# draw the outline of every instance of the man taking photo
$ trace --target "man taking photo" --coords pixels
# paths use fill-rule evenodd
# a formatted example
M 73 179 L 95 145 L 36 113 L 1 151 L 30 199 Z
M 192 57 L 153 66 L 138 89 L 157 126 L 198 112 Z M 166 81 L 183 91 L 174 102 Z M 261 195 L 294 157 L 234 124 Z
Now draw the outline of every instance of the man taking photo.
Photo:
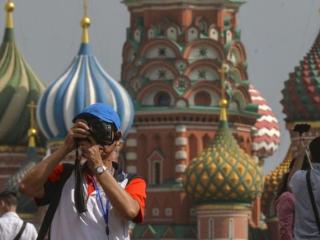
M 120 120 L 118 114 L 108 105 L 101 103 L 97 103 L 87 107 L 78 115 L 74 119 L 74 125 L 69 131 L 63 145 L 51 155 L 36 165 L 26 176 L 22 181 L 20 187 L 21 191 L 30 196 L 35 198 L 39 205 L 49 204 L 49 209 L 39 233 L 39 239 L 43 239 L 47 229 L 50 228 L 50 239 L 54 240 L 69 239 L 85 240 L 90 239 L 113 239 L 125 240 L 130 239 L 128 232 L 129 221 L 139 222 L 143 221 L 146 195 L 146 183 L 142 178 L 128 175 L 121 170 L 118 164 L 121 134 L 120 130 Z M 61 164 L 65 156 L 75 149 L 81 152 L 81 158 L 86 160 L 83 164 L 77 153 L 75 165 Z

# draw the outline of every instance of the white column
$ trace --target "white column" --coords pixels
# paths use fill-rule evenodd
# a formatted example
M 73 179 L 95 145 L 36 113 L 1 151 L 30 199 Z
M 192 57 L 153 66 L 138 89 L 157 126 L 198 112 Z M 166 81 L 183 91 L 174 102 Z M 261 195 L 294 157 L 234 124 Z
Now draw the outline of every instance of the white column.
M 187 148 L 187 144 L 188 142 L 186 136 L 187 127 L 183 125 L 179 125 L 177 126 L 176 127 L 175 147 L 175 163 L 176 161 L 175 168 L 175 177 L 177 181 L 181 182 L 182 180 L 182 175 L 185 171 L 188 157 Z

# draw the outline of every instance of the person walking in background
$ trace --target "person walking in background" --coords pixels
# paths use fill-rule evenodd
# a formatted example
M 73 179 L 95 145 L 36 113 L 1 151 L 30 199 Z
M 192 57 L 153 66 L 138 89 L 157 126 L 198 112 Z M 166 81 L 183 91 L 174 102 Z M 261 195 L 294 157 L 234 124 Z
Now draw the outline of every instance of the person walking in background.
M 309 145 L 310 152 L 312 165 L 313 169 L 309 170 L 299 170 L 294 173 L 289 181 L 289 186 L 292 191 L 294 195 L 295 201 L 295 212 L 294 235 L 295 240 L 320 240 L 320 224 L 319 220 L 317 216 L 320 210 L 320 137 L 316 137 L 318 138 L 313 139 Z M 296 160 L 297 166 L 302 165 L 303 157 Z
M 277 194 L 275 202 L 275 207 L 279 223 L 280 239 L 283 240 L 294 240 L 293 236 L 295 205 L 295 201 L 293 193 L 290 190 L 288 186 L 288 180 L 290 172 L 291 171 L 294 164 L 295 159 L 293 159 L 290 164 L 288 172 L 284 175 Z
M 0 240 L 35 240 L 37 237 L 37 232 L 34 226 L 30 223 L 26 223 L 20 218 L 16 212 L 17 204 L 17 197 L 15 193 L 10 191 L 5 191 L 0 193 L 0 216 L 1 214 L 0 221 Z

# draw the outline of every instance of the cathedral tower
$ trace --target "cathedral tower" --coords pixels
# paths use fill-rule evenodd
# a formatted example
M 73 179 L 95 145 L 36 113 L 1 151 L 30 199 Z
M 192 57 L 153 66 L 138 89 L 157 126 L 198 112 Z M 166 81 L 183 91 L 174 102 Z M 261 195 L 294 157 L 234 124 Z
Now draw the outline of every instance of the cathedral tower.
M 144 225 L 137 226 L 134 232 L 134 238 L 140 239 L 153 237 L 196 238 L 195 210 L 184 190 L 181 183 L 186 168 L 199 153 L 208 147 L 219 126 L 219 118 L 221 94 L 221 86 L 219 70 L 225 61 L 229 67 L 226 83 L 226 90 L 228 103 L 230 131 L 246 153 L 251 154 L 265 147 L 261 142 L 262 138 L 258 138 L 258 150 L 253 148 L 253 128 L 258 117 L 258 105 L 254 104 L 249 89 L 246 55 L 237 21 L 237 12 L 244 1 L 214 0 L 199 1 L 189 0 L 124 0 L 130 14 L 130 25 L 127 31 L 127 38 L 123 48 L 122 83 L 134 100 L 135 114 L 134 126 L 129 132 L 125 150 L 126 168 L 128 172 L 141 174 L 149 182 L 147 211 Z M 254 224 L 259 225 L 259 213 L 255 215 Z M 268 146 L 265 156 L 274 151 Z M 260 212 L 259 206 L 255 212 Z M 260 124 L 258 128 L 265 127 Z

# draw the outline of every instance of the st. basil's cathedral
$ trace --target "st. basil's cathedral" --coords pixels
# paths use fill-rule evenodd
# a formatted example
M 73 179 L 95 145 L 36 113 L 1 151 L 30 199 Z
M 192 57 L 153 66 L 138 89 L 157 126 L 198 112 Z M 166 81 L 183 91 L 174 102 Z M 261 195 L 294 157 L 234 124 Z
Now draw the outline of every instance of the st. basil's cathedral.
M 68 128 L 72 125 L 72 118 L 86 106 L 96 102 L 104 102 L 113 106 L 121 117 L 121 129 L 124 134 L 121 162 L 126 171 L 144 176 L 148 183 L 148 199 L 144 224 L 132 226 L 132 239 L 279 239 L 278 225 L 273 202 L 281 179 L 295 155 L 298 142 L 297 134 L 292 131 L 294 124 L 303 122 L 312 125 L 307 137 L 311 139 L 319 134 L 320 90 L 319 68 L 320 36 L 316 38 L 314 45 L 284 83 L 282 104 L 287 128 L 291 137 L 291 144 L 282 163 L 264 178 L 262 171 L 264 160 L 275 152 L 280 142 L 280 134 L 278 122 L 263 96 L 253 85 L 248 76 L 245 46 L 241 40 L 241 31 L 238 26 L 237 15 L 244 0 L 207 0 L 203 1 L 185 0 L 124 0 L 130 14 L 130 22 L 122 53 L 121 80 L 115 80 L 108 74 L 94 54 L 94 48 L 91 44 L 89 30 L 91 22 L 86 5 L 81 23 L 82 35 L 78 50 L 71 63 L 66 63 L 66 70 L 46 87 L 35 74 L 18 48 L 19 39 L 15 40 L 13 15 L 15 4 L 8 0 L 5 6 L 6 16 L 4 35 L 0 50 L 0 190 L 7 188 L 16 190 L 20 180 L 31 167 L 62 144 Z M 42 214 L 29 199 L 21 197 L 19 211 L 25 219 L 39 224 Z M 73 161 L 72 153 L 65 161 Z

